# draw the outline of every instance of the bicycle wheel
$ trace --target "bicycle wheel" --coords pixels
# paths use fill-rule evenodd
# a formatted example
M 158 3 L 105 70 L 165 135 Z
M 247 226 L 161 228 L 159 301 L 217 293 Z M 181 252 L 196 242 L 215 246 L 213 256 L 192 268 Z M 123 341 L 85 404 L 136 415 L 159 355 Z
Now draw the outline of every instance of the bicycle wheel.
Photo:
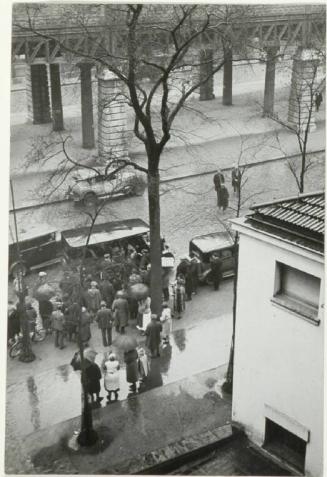
M 12 358 L 14 358 L 18 356 L 22 351 L 23 347 L 23 343 L 21 341 L 17 341 L 10 349 L 9 352 L 9 356 Z
M 40 342 L 44 340 L 46 336 L 46 330 L 42 328 L 38 330 L 35 330 L 33 340 L 36 342 Z

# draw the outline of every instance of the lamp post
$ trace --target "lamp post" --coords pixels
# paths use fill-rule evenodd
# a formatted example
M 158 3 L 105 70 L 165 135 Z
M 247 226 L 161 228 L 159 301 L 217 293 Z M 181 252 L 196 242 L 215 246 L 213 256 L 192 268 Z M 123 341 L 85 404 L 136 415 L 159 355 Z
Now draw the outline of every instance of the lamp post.
M 21 262 L 21 254 L 19 245 L 17 225 L 14 195 L 12 180 L 10 180 L 10 185 L 12 200 L 13 211 L 15 230 L 15 239 L 18 261 L 18 265 L 15 280 L 15 291 L 18 297 L 19 301 L 17 308 L 20 320 L 20 323 L 23 335 L 23 344 L 22 351 L 19 356 L 19 360 L 23 362 L 30 362 L 35 359 L 35 355 L 31 348 L 31 343 L 30 339 L 28 322 L 25 303 L 26 289 L 24 282 L 24 277 L 23 270 L 18 267 Z

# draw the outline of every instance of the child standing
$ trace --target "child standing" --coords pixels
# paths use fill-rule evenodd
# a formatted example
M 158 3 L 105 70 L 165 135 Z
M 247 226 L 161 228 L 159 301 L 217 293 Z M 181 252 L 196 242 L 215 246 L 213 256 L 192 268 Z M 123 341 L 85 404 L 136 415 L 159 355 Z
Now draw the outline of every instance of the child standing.
M 164 346 L 168 344 L 169 344 L 169 337 L 172 330 L 172 321 L 171 310 L 167 302 L 164 302 L 162 306 L 163 308 L 160 320 L 162 324 L 163 330 L 162 328 L 163 344 Z
M 107 405 L 112 401 L 111 396 L 114 395 L 114 400 L 117 401 L 118 399 L 118 394 L 120 387 L 120 381 L 119 372 L 120 366 L 115 354 L 113 353 L 106 353 L 105 360 L 103 364 L 103 368 L 105 372 L 104 377 L 104 386 L 107 392 Z

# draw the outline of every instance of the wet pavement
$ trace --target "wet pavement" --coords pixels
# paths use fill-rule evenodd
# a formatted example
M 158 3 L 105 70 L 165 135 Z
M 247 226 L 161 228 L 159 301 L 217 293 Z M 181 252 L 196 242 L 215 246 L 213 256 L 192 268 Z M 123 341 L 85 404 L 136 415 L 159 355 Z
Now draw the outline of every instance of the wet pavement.
M 9 385 L 7 389 L 7 409 L 10 415 L 15 415 L 15 426 L 17 434 L 22 437 L 34 431 L 79 415 L 81 406 L 80 383 L 80 372 L 74 372 L 71 365 L 67 363 L 34 375 L 28 375 L 28 367 L 26 370 L 26 378 L 16 383 Z M 170 345 L 161 350 L 160 358 L 153 359 L 150 364 L 150 372 L 146 384 L 141 388 L 140 393 L 156 387 L 162 386 L 227 363 L 228 359 L 232 327 L 231 315 L 223 315 L 216 319 L 206 320 L 198 325 L 185 329 L 179 329 L 173 332 Z M 129 393 L 129 388 L 125 378 L 125 370 L 123 366 L 120 372 L 120 387 L 119 400 L 125 400 Z M 96 358 L 96 362 L 100 365 L 104 354 L 100 351 Z M 113 346 L 113 348 L 118 354 L 120 362 L 123 362 L 122 353 Z M 145 340 L 139 336 L 138 340 L 141 345 Z M 75 350 L 71 344 L 70 357 Z M 100 333 L 94 325 L 93 333 Z M 106 395 L 102 382 L 102 396 Z M 58 406 L 61 402 L 65 404 L 60 407 L 60 412 L 58 412 Z M 39 343 L 40 348 L 44 343 Z

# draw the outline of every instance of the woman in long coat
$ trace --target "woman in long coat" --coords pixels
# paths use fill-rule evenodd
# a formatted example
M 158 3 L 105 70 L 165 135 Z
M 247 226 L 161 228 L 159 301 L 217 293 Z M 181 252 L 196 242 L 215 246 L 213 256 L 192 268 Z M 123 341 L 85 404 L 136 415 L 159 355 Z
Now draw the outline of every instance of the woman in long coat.
M 126 365 L 126 378 L 127 382 L 131 384 L 131 390 L 136 391 L 136 384 L 139 379 L 138 366 L 138 353 L 136 349 L 131 349 L 133 350 L 126 351 L 124 354 L 124 361 Z
M 123 334 L 128 323 L 129 317 L 129 307 L 128 302 L 123 293 L 119 291 L 116 295 L 116 299 L 114 301 L 112 305 L 112 310 L 114 314 L 116 331 Z

